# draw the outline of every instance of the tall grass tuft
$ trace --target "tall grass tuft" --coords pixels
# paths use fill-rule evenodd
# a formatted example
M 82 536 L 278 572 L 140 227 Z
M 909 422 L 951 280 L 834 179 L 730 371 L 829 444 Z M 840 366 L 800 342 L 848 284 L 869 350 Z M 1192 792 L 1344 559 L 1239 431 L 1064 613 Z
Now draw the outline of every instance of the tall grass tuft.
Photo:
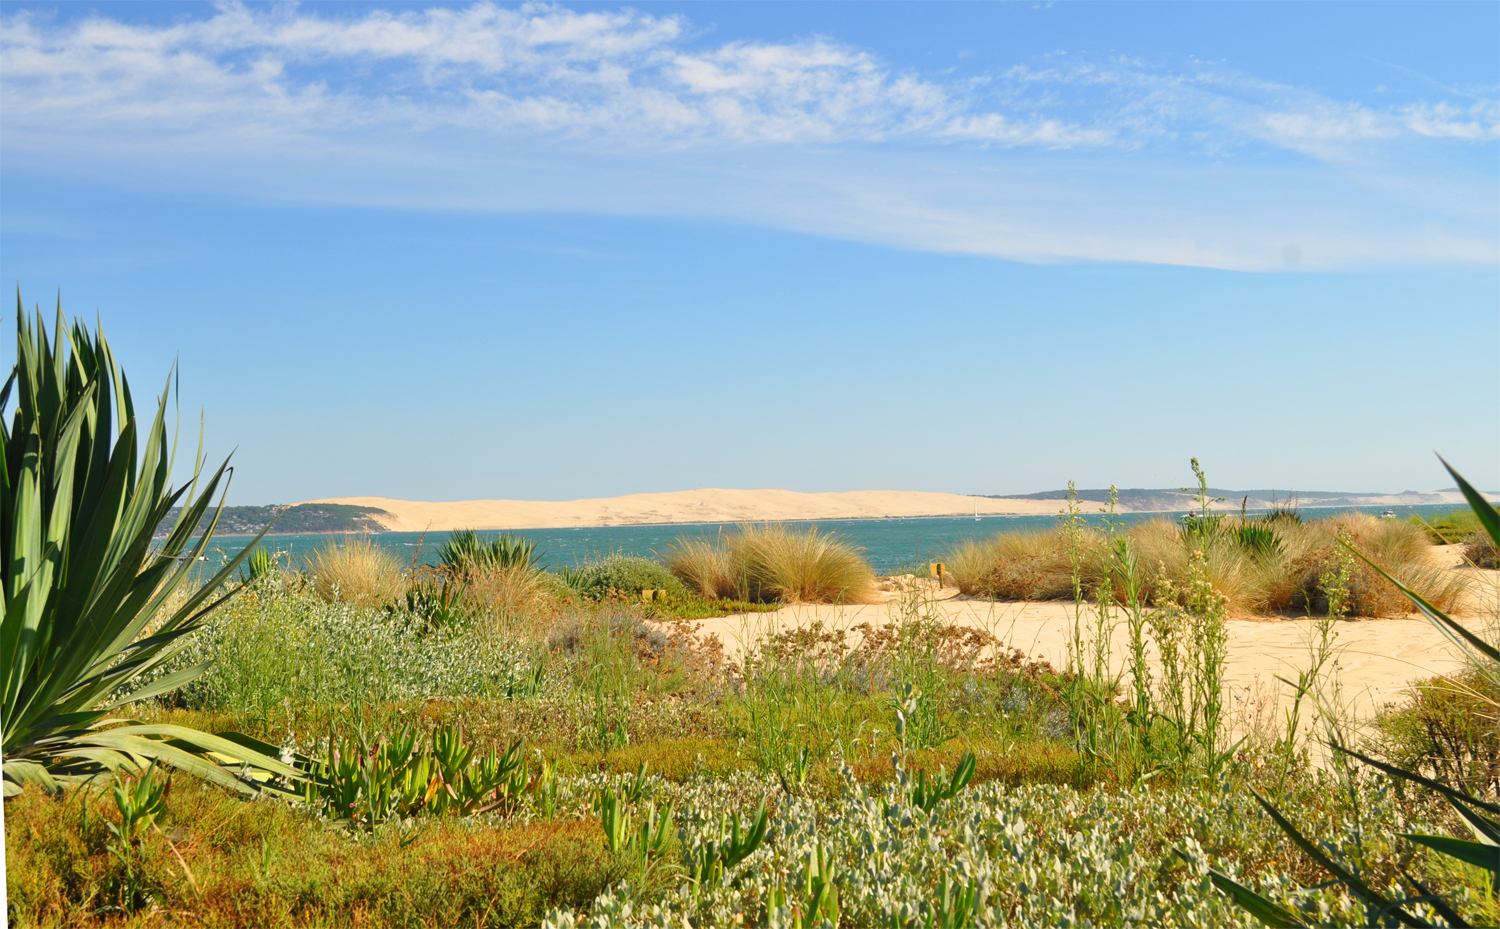
M 1292 610 L 1324 613 L 1329 602 L 1320 580 L 1339 559 L 1339 538 L 1345 538 L 1400 580 L 1442 609 L 1452 609 L 1463 594 L 1466 580 L 1433 561 L 1432 545 L 1421 526 L 1347 512 L 1317 520 L 1274 518 L 1248 520 L 1219 516 L 1186 524 L 1164 518 L 1142 522 L 1126 530 L 1144 578 L 1140 594 L 1153 604 L 1160 605 L 1164 580 L 1175 592 L 1179 605 L 1198 573 L 1238 612 L 1271 613 Z M 1111 572 L 1103 532 L 1081 528 L 1069 548 L 1060 530 L 1009 533 L 953 546 L 948 553 L 950 569 L 964 593 L 1004 600 L 1068 599 L 1073 593 L 1071 550 L 1084 592 L 1094 597 L 1107 583 L 1116 602 L 1125 602 L 1122 580 Z M 1412 612 L 1410 601 L 1363 563 L 1354 567 L 1346 607 L 1350 616 L 1377 616 Z M 1202 551 L 1205 563 L 1194 568 L 1190 554 Z
M 678 538 L 668 556 L 668 565 L 674 575 L 690 588 L 711 599 L 734 599 L 740 597 L 741 589 L 733 557 L 727 546 L 704 539 Z
M 366 536 L 345 539 L 317 550 L 309 560 L 309 569 L 316 592 L 327 602 L 345 602 L 360 607 L 376 606 L 401 600 L 407 589 L 407 583 L 398 560 L 394 554 L 378 546 Z
M 798 530 L 777 523 L 739 526 L 735 532 L 722 534 L 717 541 L 679 539 L 668 552 L 668 564 L 675 575 L 705 597 L 733 596 L 737 599 L 757 602 L 857 604 L 875 602 L 877 589 L 873 571 L 855 549 L 836 536 L 813 528 Z
M 1071 597 L 1073 592 L 1069 560 L 1058 534 L 1052 531 L 1033 530 L 996 535 L 986 540 L 969 540 L 950 547 L 946 556 L 950 572 L 962 593 L 1004 600 L 1047 600 Z

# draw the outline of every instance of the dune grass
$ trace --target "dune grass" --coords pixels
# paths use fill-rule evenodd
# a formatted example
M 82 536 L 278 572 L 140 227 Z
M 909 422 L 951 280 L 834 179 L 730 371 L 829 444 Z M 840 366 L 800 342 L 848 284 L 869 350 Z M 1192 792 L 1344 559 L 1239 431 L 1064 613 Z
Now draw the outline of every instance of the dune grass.
M 397 601 L 406 594 L 407 584 L 402 565 L 395 555 L 377 545 L 368 537 L 350 536 L 319 549 L 309 558 L 308 567 L 315 591 L 327 601 L 348 603 L 358 607 L 372 607 Z
M 754 602 L 858 604 L 876 602 L 877 587 L 873 571 L 855 549 L 836 535 L 814 528 L 796 529 L 780 524 L 745 524 L 712 540 L 679 538 L 667 554 L 667 564 L 678 578 L 705 597 L 727 597 Z
M 1325 612 L 1328 606 L 1322 578 L 1339 569 L 1338 538 L 1345 538 L 1403 582 L 1443 609 L 1452 609 L 1463 593 L 1465 580 L 1435 562 L 1430 540 L 1422 527 L 1397 520 L 1386 520 L 1349 512 L 1319 519 L 1210 520 L 1202 534 L 1169 519 L 1149 520 L 1124 530 L 1139 558 L 1146 601 L 1154 602 L 1164 579 L 1178 592 L 1187 589 L 1189 555 L 1196 547 L 1204 550 L 1207 577 L 1235 611 L 1244 613 Z M 1064 535 L 1059 529 L 1007 533 L 950 547 L 946 559 L 962 592 L 1002 600 L 1072 599 L 1071 565 Z M 1411 602 L 1364 564 L 1347 566 L 1350 616 L 1379 616 L 1413 612 Z M 1117 601 L 1125 597 L 1119 577 L 1112 572 L 1100 532 L 1089 530 L 1077 538 L 1084 590 L 1093 597 L 1108 582 Z

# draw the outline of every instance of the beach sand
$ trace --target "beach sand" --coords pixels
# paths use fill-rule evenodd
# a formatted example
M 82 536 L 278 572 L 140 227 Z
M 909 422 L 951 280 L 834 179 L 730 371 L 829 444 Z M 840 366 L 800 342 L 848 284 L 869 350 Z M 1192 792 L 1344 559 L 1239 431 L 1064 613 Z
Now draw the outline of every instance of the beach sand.
M 880 628 L 914 609 L 940 622 L 986 630 L 1006 645 L 1061 669 L 1066 666 L 1074 619 L 1074 605 L 1061 602 L 997 602 L 959 597 L 954 589 L 917 594 L 918 600 L 861 606 L 791 605 L 772 613 L 741 614 L 699 621 L 701 633 L 717 635 L 729 656 L 737 661 L 751 645 L 767 635 L 822 624 L 825 629 L 845 630 L 851 647 L 859 642 L 859 633 L 849 631 L 863 622 Z M 1411 681 L 1462 671 L 1463 661 L 1451 643 L 1427 620 L 1412 615 L 1343 621 L 1336 626 L 1336 658 L 1331 679 L 1338 682 L 1338 697 L 1351 719 L 1369 720 L 1381 706 L 1401 701 Z M 1231 729 L 1240 734 L 1280 719 L 1290 704 L 1289 687 L 1277 677 L 1294 679 L 1309 663 L 1310 647 L 1317 633 L 1315 619 L 1229 619 L 1226 682 L 1230 696 Z M 1112 662 L 1116 672 L 1125 666 L 1128 645 L 1122 617 L 1112 637 Z M 1160 667 L 1153 650 L 1149 658 L 1159 679 Z M 1092 619 L 1090 606 L 1085 606 L 1085 623 Z
M 443 531 L 466 528 L 485 529 L 531 529 L 653 524 L 716 523 L 905 517 L 962 516 L 977 511 L 982 515 L 1055 515 L 1061 507 L 1057 500 L 1001 500 L 955 494 L 906 491 L 864 491 L 829 493 L 804 493 L 775 489 L 751 490 L 704 489 L 562 502 L 501 500 L 438 502 L 405 501 L 379 497 L 350 497 L 305 501 L 377 507 L 391 516 L 374 518 L 389 531 Z

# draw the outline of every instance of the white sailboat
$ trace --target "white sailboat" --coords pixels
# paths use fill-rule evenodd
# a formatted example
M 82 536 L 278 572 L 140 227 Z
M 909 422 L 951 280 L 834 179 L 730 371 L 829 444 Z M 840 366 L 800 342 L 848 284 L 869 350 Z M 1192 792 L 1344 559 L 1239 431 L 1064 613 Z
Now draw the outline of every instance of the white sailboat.
M 975 504 L 974 521 L 980 521 L 980 516 L 979 514 L 977 500 Z

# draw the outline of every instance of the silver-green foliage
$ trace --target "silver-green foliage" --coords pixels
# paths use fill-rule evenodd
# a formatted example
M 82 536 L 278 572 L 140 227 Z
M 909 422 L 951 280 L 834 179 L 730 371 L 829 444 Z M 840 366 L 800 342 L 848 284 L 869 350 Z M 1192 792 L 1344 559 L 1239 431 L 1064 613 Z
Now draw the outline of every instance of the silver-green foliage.
M 170 376 L 148 428 L 138 422 L 127 382 L 102 335 L 80 323 L 68 328 L 59 306 L 53 342 L 39 315 L 28 318 L 18 298 L 17 356 L 13 372 L 0 393 L 0 411 L 9 406 L 14 389 L 15 408 L 9 423 L 0 422 L 0 577 L 4 614 L 0 624 L 0 667 L 4 676 L 2 718 L 5 796 L 12 796 L 30 782 L 50 787 L 91 778 L 104 771 L 160 761 L 241 790 L 254 790 L 253 783 L 219 764 L 237 760 L 291 777 L 296 772 L 265 754 L 270 747 L 245 739 L 234 741 L 178 726 L 115 725 L 108 714 L 123 705 L 174 689 L 203 672 L 191 664 L 142 684 L 141 678 L 171 659 L 189 634 L 220 604 L 219 585 L 239 566 L 236 558 L 209 583 L 181 596 L 213 532 L 192 539 L 226 473 L 227 462 L 199 485 L 203 459 L 195 458 L 191 485 L 173 488 L 174 445 L 167 437 L 166 412 L 175 376 Z M 153 545 L 153 534 L 176 505 L 182 507 L 178 522 L 164 541 Z
M 639 594 L 642 590 L 661 589 L 680 594 L 684 591 L 683 585 L 664 564 L 653 559 L 616 553 L 587 562 L 570 572 L 572 585 L 595 596 L 601 596 L 612 589 L 624 594 Z
M 687 874 L 658 902 L 643 905 L 631 887 L 618 887 L 597 899 L 588 914 L 554 911 L 545 925 L 594 927 L 728 925 L 739 915 L 750 925 L 815 926 L 828 911 L 810 892 L 828 876 L 835 892 L 841 926 L 1084 926 L 1249 927 L 1256 921 L 1213 889 L 1205 849 L 1235 849 L 1248 860 L 1263 863 L 1291 858 L 1291 842 L 1256 811 L 1254 798 L 1247 790 L 1205 790 L 1198 787 L 1076 790 L 1057 786 L 1007 788 L 994 783 L 972 787 L 925 810 L 902 786 L 868 787 L 849 780 L 838 797 L 811 792 L 787 795 L 770 779 L 743 774 L 676 785 L 653 779 L 643 796 L 654 803 L 671 802 L 678 815 L 679 849 Z M 1394 831 L 1404 825 L 1394 794 L 1386 785 L 1371 783 L 1361 788 L 1359 818 L 1340 808 L 1318 811 L 1328 846 L 1341 854 L 1355 847 L 1354 833 L 1364 829 L 1360 853 L 1375 861 L 1394 853 Z M 769 795 L 777 807 L 761 847 L 708 883 L 690 880 L 692 863 L 713 843 L 724 841 L 726 811 L 750 812 Z M 1257 879 L 1281 904 L 1328 925 L 1364 925 L 1365 912 L 1357 900 L 1339 885 L 1305 888 L 1275 866 L 1261 867 Z
M 221 610 L 194 635 L 177 661 L 183 665 L 212 664 L 206 672 L 182 691 L 179 698 L 190 705 L 233 712 L 270 712 L 310 705 L 360 704 L 475 695 L 512 695 L 537 689 L 537 667 L 524 645 L 476 622 L 433 628 L 419 616 L 405 611 L 327 602 L 299 586 L 295 576 L 273 572 L 256 583 L 248 593 Z

